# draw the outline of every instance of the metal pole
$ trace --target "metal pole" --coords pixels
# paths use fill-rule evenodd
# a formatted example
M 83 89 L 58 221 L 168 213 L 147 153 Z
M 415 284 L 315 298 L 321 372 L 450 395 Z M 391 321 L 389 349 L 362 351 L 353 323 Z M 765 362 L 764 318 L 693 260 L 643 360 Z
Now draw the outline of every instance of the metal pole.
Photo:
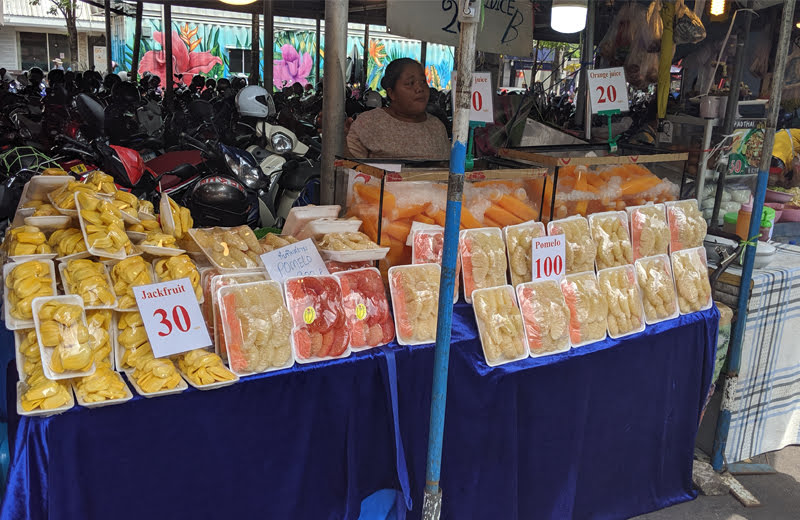
M 136 4 L 134 38 L 134 43 L 131 69 L 130 74 L 131 81 L 136 82 L 138 81 L 138 72 L 140 56 L 142 31 L 143 2 L 139 1 Z
M 481 8 L 480 2 L 472 0 L 460 0 L 458 4 L 460 27 L 456 92 L 454 107 L 453 136 L 451 149 L 442 263 L 438 307 L 438 318 L 434 359 L 430 424 L 428 444 L 426 479 L 422 515 L 423 520 L 438 520 L 441 513 L 442 496 L 439 485 L 440 479 L 450 346 L 457 251 L 467 146 L 469 133 L 470 98 L 475 57 L 476 41 Z
M 362 92 L 366 90 L 368 78 L 368 71 L 369 49 L 370 36 L 369 31 L 369 23 L 365 23 L 364 36 L 363 61 L 363 81 Z
M 250 76 L 247 83 L 253 85 L 258 84 L 260 77 L 260 47 L 259 14 L 255 12 L 251 16 L 251 42 L 250 69 Z
M 274 41 L 274 21 L 272 0 L 264 0 L 263 16 L 264 20 L 263 33 L 264 63 L 263 71 L 264 79 L 264 87 L 271 93 L 273 89 L 273 63 Z
M 112 60 L 112 54 L 111 35 L 112 35 L 110 6 L 111 0 L 105 0 L 104 7 L 105 23 L 106 55 L 107 74 L 113 73 Z
M 315 90 L 317 86 L 320 82 L 320 68 L 321 46 L 321 23 L 319 15 L 317 15 L 316 22 L 315 62 Z
M 582 36 L 581 63 L 580 83 L 578 93 L 576 108 L 576 124 L 581 125 L 586 119 L 585 107 L 588 105 L 588 92 L 587 88 L 588 78 L 588 71 L 591 65 L 593 65 L 592 60 L 594 49 L 595 0 L 588 0 L 587 5 L 587 14 L 585 30 Z M 590 123 L 588 126 L 590 132 Z M 592 120 L 588 119 L 589 123 Z
M 174 88 L 173 52 L 172 45 L 172 27 L 171 4 L 167 3 L 163 7 L 164 52 L 165 52 L 166 71 L 165 86 L 165 96 L 168 101 L 172 99 Z
M 712 463 L 715 470 L 720 471 L 724 465 L 724 456 L 730 424 L 732 403 L 729 397 L 735 391 L 741 362 L 741 354 L 752 275 L 757 245 L 757 240 L 746 246 L 741 278 L 737 309 L 737 316 L 731 336 L 728 361 L 728 370 L 725 377 L 722 404 L 715 435 Z M 756 190 L 753 202 L 748 238 L 757 236 L 759 232 L 761 215 L 768 182 L 769 169 L 778 115 L 789 48 L 795 5 L 795 0 L 784 0 L 784 6 L 773 74 L 769 109 Z
M 421 48 L 420 61 L 424 69 L 425 68 L 426 70 L 427 52 L 427 42 L 425 41 L 421 41 Z
M 737 33 L 737 47 L 734 67 L 726 109 L 726 113 L 723 125 L 723 135 L 727 136 L 732 133 L 734 121 L 738 112 L 738 100 L 740 92 L 740 83 L 743 75 L 745 50 L 750 30 L 752 18 L 752 11 L 748 9 L 744 11 L 744 31 Z M 725 169 L 720 171 L 716 189 L 715 201 L 712 213 L 711 226 L 717 226 L 720 207 L 725 186 L 728 169 L 728 164 Z
M 321 204 L 333 204 L 335 195 L 335 170 L 334 163 L 337 155 L 342 155 L 344 140 L 342 128 L 345 120 L 345 76 L 347 27 L 349 2 L 345 0 L 325 0 L 325 44 L 326 52 L 324 66 L 323 124 L 321 170 L 320 178 Z

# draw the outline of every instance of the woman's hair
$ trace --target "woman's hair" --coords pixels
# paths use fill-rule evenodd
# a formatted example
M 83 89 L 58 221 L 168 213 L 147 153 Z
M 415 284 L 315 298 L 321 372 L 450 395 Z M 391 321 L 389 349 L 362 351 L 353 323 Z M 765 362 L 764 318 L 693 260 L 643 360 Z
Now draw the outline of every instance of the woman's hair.
M 400 77 L 404 68 L 408 65 L 413 64 L 419 66 L 422 64 L 411 58 L 400 58 L 394 60 L 387 65 L 385 72 L 380 84 L 383 90 L 394 89 L 396 84 Z

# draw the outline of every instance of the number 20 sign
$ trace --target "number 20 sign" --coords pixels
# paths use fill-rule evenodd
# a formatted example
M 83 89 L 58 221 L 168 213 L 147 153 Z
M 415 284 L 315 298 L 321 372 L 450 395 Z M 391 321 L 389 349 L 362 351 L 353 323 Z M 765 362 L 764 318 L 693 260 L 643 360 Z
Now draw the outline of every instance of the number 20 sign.
M 612 110 L 629 111 L 629 106 L 624 68 L 608 68 L 608 69 L 588 70 L 588 84 L 591 106 L 591 110 L 593 114 L 603 111 Z
M 532 276 L 532 281 L 554 280 L 559 282 L 565 276 L 565 239 L 564 235 L 546 236 L 532 239 L 532 254 L 531 258 Z
M 177 280 L 135 287 L 134 293 L 147 335 L 155 357 L 163 357 L 195 349 L 208 347 L 212 344 L 193 288 L 188 277 Z

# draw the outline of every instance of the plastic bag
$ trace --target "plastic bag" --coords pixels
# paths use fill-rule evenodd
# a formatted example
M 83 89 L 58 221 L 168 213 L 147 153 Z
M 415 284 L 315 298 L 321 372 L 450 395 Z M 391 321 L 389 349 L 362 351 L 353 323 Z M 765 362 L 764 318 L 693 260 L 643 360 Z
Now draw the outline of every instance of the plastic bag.
M 438 309 L 440 266 L 436 264 L 420 264 L 407 266 L 396 266 L 389 269 L 389 283 L 394 313 L 397 339 L 400 344 L 409 345 L 432 343 L 435 339 L 438 316 Z
M 72 295 L 66 296 L 55 296 L 37 299 L 33 306 L 35 328 L 41 351 L 43 371 L 46 377 L 53 380 L 64 379 L 92 374 L 95 370 L 93 354 L 89 341 L 90 337 L 83 308 L 79 297 Z
M 678 304 L 681 314 L 687 314 L 711 308 L 712 300 L 712 295 L 708 275 L 706 252 L 704 247 L 679 251 L 672 254 L 672 265 L 678 297 Z
M 393 321 L 380 272 L 375 267 L 357 270 L 347 271 L 335 275 L 339 282 L 342 289 L 343 307 L 346 315 L 348 327 L 350 331 L 350 345 L 353 350 L 360 350 L 381 345 L 387 344 L 393 340 L 395 334 Z
M 621 65 L 627 57 L 634 42 L 638 29 L 646 23 L 646 11 L 643 6 L 634 3 L 630 3 L 623 6 L 614 18 L 606 35 L 598 46 L 598 53 L 606 59 L 613 66 Z
M 287 280 L 285 284 L 288 305 L 294 325 L 292 336 L 297 361 L 301 363 L 344 357 L 350 354 L 350 336 L 346 323 L 346 317 L 342 304 L 342 295 L 341 288 L 333 275 L 300 277 Z
M 133 369 L 142 363 L 154 357 L 143 323 L 140 313 L 138 312 L 127 312 L 118 314 L 115 328 L 117 332 L 116 366 L 118 370 L 124 369 L 125 370 Z
M 223 360 L 228 361 L 226 338 L 223 325 L 223 321 L 221 307 L 220 289 L 227 286 L 266 281 L 268 280 L 266 273 L 235 273 L 235 272 L 219 274 L 219 271 L 215 269 L 210 269 L 206 279 L 210 301 L 208 308 L 204 300 L 203 307 L 208 309 L 210 326 L 209 330 L 214 341 L 215 348 L 215 352 L 219 354 Z
M 154 264 L 154 270 L 159 282 L 171 281 L 183 278 L 189 278 L 199 304 L 203 302 L 204 298 L 200 281 L 200 274 L 195 264 L 188 255 L 182 254 L 172 257 L 159 259 Z
M 570 312 L 570 337 L 572 345 L 576 347 L 605 339 L 606 335 L 608 306 L 606 300 L 599 287 L 594 271 L 565 276 L 561 283 L 561 289 Z
M 566 274 L 578 273 L 593 270 L 597 251 L 596 246 L 591 236 L 587 219 L 581 216 L 575 216 L 550 222 L 547 227 L 548 235 L 565 235 L 566 243 Z
M 93 358 L 98 369 L 102 366 L 111 367 L 112 363 L 111 331 L 112 323 L 112 311 L 108 309 L 93 310 L 86 311 L 87 326 L 90 337 L 90 346 L 93 351 Z
M 671 235 L 670 250 L 673 252 L 702 246 L 707 230 L 707 224 L 698 208 L 696 199 L 691 199 L 675 202 L 670 202 L 666 204 L 668 220 Z
M 636 260 L 635 264 L 637 275 L 637 281 L 642 293 L 646 322 L 651 325 L 678 316 L 677 301 L 675 291 L 675 286 L 672 275 L 669 258 L 666 254 Z
M 253 269 L 263 266 L 260 257 L 264 250 L 252 231 L 248 226 L 240 226 L 231 228 L 216 227 L 212 228 L 194 229 L 189 231 L 190 235 L 215 267 L 219 269 Z
M 644 330 L 645 322 L 641 293 L 636 280 L 636 272 L 633 265 L 626 265 L 602 270 L 598 272 L 598 282 L 606 300 L 608 306 L 607 323 L 609 335 L 614 339 Z
M 706 31 L 700 18 L 690 9 L 685 4 L 683 0 L 677 0 L 675 10 L 675 20 L 673 32 L 673 39 L 676 44 L 698 43 L 706 38 Z
M 87 259 L 77 259 L 58 264 L 64 287 L 66 293 L 80 296 L 86 309 L 108 308 L 117 308 L 117 299 L 110 285 L 108 272 L 104 264 Z
M 596 264 L 598 270 L 629 264 L 633 262 L 632 248 L 628 228 L 627 214 L 623 211 L 617 211 L 594 214 L 588 217 L 592 237 L 597 247 Z
M 465 298 L 468 304 L 472 302 L 471 293 L 477 289 L 506 285 L 506 250 L 503 242 L 501 229 L 495 227 L 461 231 L 459 243 L 459 252 L 462 265 Z
M 546 235 L 544 225 L 540 222 L 527 222 L 514 226 L 507 226 L 504 230 L 506 240 L 509 265 L 509 270 L 511 274 L 512 285 L 515 286 L 532 280 L 532 268 L 531 264 L 532 246 L 532 240 Z
M 490 366 L 495 366 L 528 357 L 528 351 L 525 341 L 521 313 L 517 305 L 513 287 L 506 285 L 505 286 L 476 290 L 473 294 L 473 307 L 479 330 L 480 338 L 486 362 Z
M 663 204 L 650 205 L 627 208 L 631 229 L 631 235 L 634 259 L 668 253 L 670 234 Z
M 517 293 L 525 327 L 527 340 L 531 356 L 537 356 L 566 351 L 570 348 L 569 337 L 570 311 L 564 299 L 559 283 L 553 280 L 525 283 L 517 286 Z
M 416 264 L 435 263 L 441 266 L 444 240 L 444 232 L 440 229 L 421 229 L 414 232 L 412 244 L 412 264 Z M 456 264 L 456 270 L 454 282 L 454 290 L 453 303 L 456 303 L 458 299 L 459 281 L 461 266 L 460 258 L 458 258 Z

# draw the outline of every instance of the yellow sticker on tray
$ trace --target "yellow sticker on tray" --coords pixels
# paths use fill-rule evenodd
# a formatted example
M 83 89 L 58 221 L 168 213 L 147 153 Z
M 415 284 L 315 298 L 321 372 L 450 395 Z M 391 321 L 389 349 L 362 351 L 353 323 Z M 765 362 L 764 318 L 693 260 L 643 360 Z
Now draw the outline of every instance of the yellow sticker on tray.
M 363 320 L 365 319 L 367 314 L 367 310 L 366 306 L 362 303 L 358 303 L 356 307 L 356 316 L 358 320 Z
M 314 308 L 310 306 L 304 310 L 303 315 L 303 319 L 306 324 L 311 324 L 316 318 L 316 313 Z

